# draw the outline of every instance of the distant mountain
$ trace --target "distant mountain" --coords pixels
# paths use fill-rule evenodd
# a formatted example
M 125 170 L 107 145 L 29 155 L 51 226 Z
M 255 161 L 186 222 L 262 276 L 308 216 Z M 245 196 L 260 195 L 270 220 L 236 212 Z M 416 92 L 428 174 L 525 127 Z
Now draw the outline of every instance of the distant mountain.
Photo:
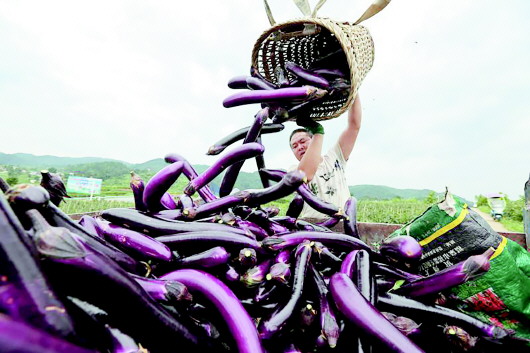
M 378 185 L 357 185 L 353 186 L 349 186 L 350 193 L 358 199 L 365 199 L 384 200 L 397 198 L 406 199 L 424 199 L 434 190 L 422 189 L 399 189 L 386 186 Z
M 115 162 L 122 162 L 113 159 L 94 157 L 60 157 L 48 155 L 41 155 L 41 156 L 23 153 L 7 154 L 0 152 L 0 165 L 7 165 L 28 167 L 41 168 L 61 167 L 69 165 L 102 162 L 112 161 Z

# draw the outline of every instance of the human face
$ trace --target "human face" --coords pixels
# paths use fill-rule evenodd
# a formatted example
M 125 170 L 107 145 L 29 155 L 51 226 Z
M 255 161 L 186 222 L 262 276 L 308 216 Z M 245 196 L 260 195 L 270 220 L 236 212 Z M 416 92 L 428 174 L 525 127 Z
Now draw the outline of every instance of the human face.
M 311 141 L 311 137 L 305 132 L 296 132 L 291 138 L 290 144 L 293 152 L 298 161 L 300 161 L 307 150 L 308 147 Z

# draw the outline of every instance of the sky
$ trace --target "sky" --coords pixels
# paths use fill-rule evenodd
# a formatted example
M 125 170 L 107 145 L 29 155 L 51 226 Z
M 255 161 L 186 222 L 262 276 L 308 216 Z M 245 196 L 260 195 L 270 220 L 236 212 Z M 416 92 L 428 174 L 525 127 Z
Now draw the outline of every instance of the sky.
M 0 0 L 0 152 L 71 157 L 102 157 L 138 164 L 176 151 L 194 164 L 211 164 L 220 156 L 206 156 L 207 147 L 231 132 L 250 125 L 260 107 L 255 104 L 224 109 L 221 102 L 236 91 L 226 87 L 230 77 L 249 74 L 252 49 L 258 37 L 270 27 L 262 0 L 185 1 L 58 1 Z M 362 23 L 369 30 L 375 45 L 375 63 L 358 90 L 363 110 L 362 128 L 346 169 L 349 185 L 372 184 L 401 188 L 446 190 L 471 200 L 480 194 L 503 192 L 511 199 L 519 199 L 530 173 L 530 4 L 528 0 L 447 0 L 443 1 L 393 0 L 383 11 Z M 288 121 L 283 132 L 263 136 L 267 168 L 287 168 L 296 162 L 288 145 L 288 135 L 297 125 Z M 328 0 L 317 15 L 340 21 L 355 21 L 372 1 Z M 289 0 L 268 0 L 276 22 L 302 17 L 298 8 Z M 326 132 L 324 149 L 330 148 L 346 125 L 346 114 L 323 123 Z M 255 162 L 248 161 L 242 169 L 249 172 L 256 171 Z

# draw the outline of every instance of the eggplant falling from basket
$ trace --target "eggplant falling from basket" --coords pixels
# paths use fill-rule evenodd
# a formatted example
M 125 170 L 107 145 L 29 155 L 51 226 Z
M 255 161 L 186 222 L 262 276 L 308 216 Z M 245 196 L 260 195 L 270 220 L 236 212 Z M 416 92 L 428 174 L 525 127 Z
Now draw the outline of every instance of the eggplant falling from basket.
M 252 51 L 252 69 L 255 74 L 280 87 L 278 71 L 285 73 L 286 79 L 292 82 L 297 79 L 290 70 L 286 69 L 286 65 L 294 65 L 307 70 L 333 70 L 344 73 L 343 84 L 347 85 L 345 90 L 333 90 L 307 107 L 304 112 L 306 116 L 314 120 L 325 120 L 337 117 L 347 110 L 353 101 L 363 80 L 373 65 L 374 55 L 374 46 L 372 38 L 368 30 L 359 23 L 381 11 L 391 0 L 376 0 L 356 22 L 352 23 L 335 21 L 329 18 L 317 17 L 316 13 L 326 0 L 320 0 L 311 13 L 307 0 L 294 0 L 305 17 L 276 24 L 272 16 L 267 0 L 264 0 L 265 8 L 272 27 L 266 30 L 257 40 Z M 287 116 L 285 120 L 294 120 L 296 116 Z

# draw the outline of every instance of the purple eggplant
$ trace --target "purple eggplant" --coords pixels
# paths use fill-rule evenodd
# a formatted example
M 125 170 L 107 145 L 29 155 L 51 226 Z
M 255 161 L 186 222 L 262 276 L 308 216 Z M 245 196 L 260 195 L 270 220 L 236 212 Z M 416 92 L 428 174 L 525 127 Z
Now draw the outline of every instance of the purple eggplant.
M 211 166 L 188 184 L 184 189 L 184 193 L 188 195 L 192 195 L 203 186 L 207 184 L 217 176 L 225 169 L 236 162 L 253 157 L 264 152 L 264 146 L 258 143 L 253 142 L 244 144 L 233 149 L 221 157 Z
M 237 220 L 237 225 L 239 228 L 244 230 L 254 235 L 255 239 L 260 240 L 261 240 L 268 236 L 268 232 L 266 230 L 255 223 L 251 221 L 247 220 L 243 220 L 239 219 L 241 220 Z
M 332 232 L 329 228 L 321 226 L 317 224 L 313 223 L 301 219 L 297 219 L 295 224 L 296 228 L 296 229 L 306 231 L 311 231 L 328 232 Z
M 254 207 L 277 200 L 290 194 L 306 181 L 305 173 L 296 169 L 295 171 L 286 174 L 281 181 L 268 188 L 256 191 L 253 190 L 245 201 L 245 204 Z
M 109 325 L 105 325 L 112 342 L 108 353 L 140 353 L 145 352 L 145 349 L 132 338 L 128 335 L 122 332 L 118 329 L 110 327 Z
M 294 266 L 293 282 L 292 287 L 292 294 L 286 304 L 277 310 L 269 317 L 260 321 L 258 328 L 261 339 L 270 339 L 278 333 L 285 325 L 290 317 L 291 317 L 301 298 L 305 278 L 309 264 L 312 251 L 312 247 L 309 242 L 305 242 L 300 244 L 295 251 L 296 262 Z
M 251 76 L 250 76 L 246 78 L 246 82 L 247 88 L 254 90 L 267 90 L 276 89 L 275 85 L 267 81 L 259 79 L 259 78 Z
M 47 190 L 40 186 L 28 184 L 17 184 L 7 190 L 5 194 L 9 203 L 15 212 L 22 214 L 28 209 L 41 208 L 47 205 L 50 200 L 50 195 Z
M 223 283 L 215 277 L 203 271 L 187 269 L 173 271 L 160 277 L 163 279 L 168 279 L 178 281 L 187 286 L 192 293 L 199 293 L 212 303 L 224 320 L 236 343 L 238 352 L 243 353 L 264 353 L 253 321 L 242 305 L 239 298 Z
M 301 243 L 305 240 L 316 241 L 322 242 L 324 244 L 333 244 L 345 247 L 351 249 L 362 249 L 371 253 L 373 252 L 367 244 L 360 240 L 343 234 L 330 232 L 299 231 L 277 236 L 271 236 L 262 240 L 262 247 L 270 249 L 274 251 L 286 249 L 284 248 L 295 246 Z
M 7 192 L 7 191 L 10 187 L 10 186 L 4 179 L 0 177 L 0 191 L 4 192 L 3 193 Z
M 256 265 L 257 261 L 257 254 L 255 249 L 251 248 L 242 248 L 239 252 L 237 259 L 238 267 L 247 269 L 252 267 Z
M 403 316 L 399 316 L 389 312 L 381 312 L 385 317 L 405 335 L 407 336 L 411 335 L 418 334 L 420 330 L 419 331 L 420 324 L 418 324 L 413 320 Z
M 269 219 L 267 212 L 262 209 L 256 209 L 250 213 L 247 217 L 248 220 L 256 224 L 262 228 L 265 229 L 268 235 L 275 235 L 279 234 L 288 233 L 289 229 L 273 219 Z
M 324 89 L 327 89 L 331 86 L 328 80 L 316 72 L 305 69 L 299 65 L 291 61 L 287 61 L 284 65 L 286 69 L 292 73 L 300 79 L 310 85 Z
M 138 174 L 131 170 L 130 175 L 131 173 L 130 187 L 133 192 L 135 208 L 140 211 L 148 211 L 143 200 L 143 196 L 145 187 L 145 184 L 142 178 Z
M 410 282 L 425 278 L 421 275 L 417 274 L 408 272 L 387 264 L 375 261 L 372 262 L 374 269 L 374 273 L 382 275 L 397 280 L 403 280 L 407 282 Z
M 373 339 L 373 341 L 386 347 L 393 352 L 411 353 L 415 352 L 419 353 L 423 351 L 385 318 L 383 314 L 371 304 L 359 291 L 348 275 L 344 273 L 338 272 L 331 276 L 329 287 L 336 306 L 344 317 L 350 322 L 360 329 L 365 334 Z
M 312 193 L 307 184 L 303 184 L 298 187 L 297 191 L 308 205 L 317 211 L 325 214 L 331 216 L 340 215 L 340 211 L 338 207 L 328 202 L 322 200 Z
M 221 197 L 230 194 L 237 179 L 239 172 L 245 161 L 246 160 L 242 160 L 234 163 L 227 169 L 222 179 L 219 194 Z M 265 107 L 260 110 L 255 116 L 253 125 L 251 127 L 248 131 L 242 143 L 245 144 L 257 142 L 263 125 L 269 116 L 269 108 Z
M 183 166 L 182 173 L 190 180 L 195 179 L 198 175 L 197 171 L 193 167 L 185 158 L 178 154 L 174 153 L 168 153 L 164 158 L 165 162 L 168 163 L 183 162 Z M 218 198 L 211 190 L 208 185 L 205 185 L 197 191 L 201 198 L 206 202 L 212 201 Z
M 271 280 L 277 281 L 283 284 L 287 284 L 289 282 L 291 275 L 290 264 L 283 262 L 276 262 L 270 267 L 269 271 L 266 276 L 266 279 L 270 281 Z
M 285 175 L 288 172 L 282 169 L 268 169 L 264 168 L 266 169 L 260 169 L 260 173 L 261 172 L 269 179 L 276 182 L 280 181 Z
M 158 217 L 152 217 L 144 213 L 132 209 L 124 208 L 112 208 L 103 211 L 100 217 L 114 224 L 138 231 L 154 237 L 182 232 L 201 231 L 221 231 L 235 233 L 245 235 L 245 231 L 227 225 L 212 223 L 189 222 L 168 220 Z
M 132 274 L 130 274 L 133 279 L 155 300 L 172 304 L 186 302 L 190 302 L 193 298 L 185 285 L 177 281 L 148 278 Z
M 206 244 L 219 244 L 225 247 L 249 247 L 257 250 L 262 251 L 259 243 L 255 240 L 243 235 L 224 231 L 196 231 L 194 232 L 186 232 L 161 236 L 157 237 L 156 239 L 170 247 L 173 248 L 187 244 L 189 245 Z
M 490 266 L 489 258 L 492 256 L 495 250 L 490 248 L 482 254 L 470 256 L 469 258 L 434 274 L 411 282 L 406 283 L 397 289 L 394 293 L 410 297 L 418 297 L 433 294 L 456 286 L 477 278 L 489 270 Z
M 209 148 L 207 155 L 216 155 L 224 151 L 227 147 L 236 142 L 244 138 L 248 133 L 252 126 L 249 126 L 238 130 L 232 133 L 218 141 Z M 260 134 L 274 133 L 284 130 L 284 124 L 264 124 L 260 130 Z
M 447 340 L 453 345 L 460 348 L 463 351 L 467 351 L 473 349 L 477 343 L 478 337 L 471 336 L 471 335 L 461 328 L 457 326 L 451 325 L 445 325 L 443 328 L 443 332 Z
M 216 246 L 202 252 L 180 258 L 175 261 L 175 264 L 181 267 L 200 268 L 204 269 L 209 268 L 215 267 L 220 265 L 227 264 L 229 259 L 230 259 L 230 255 L 224 247 L 220 246 Z
M 98 353 L 94 350 L 85 348 L 75 345 L 64 339 L 41 330 L 23 321 L 20 321 L 4 314 L 0 314 L 0 351 L 4 353 L 94 353 Z
M 2 281 L 10 281 L 17 289 L 17 295 L 7 302 L 10 305 L 2 310 L 14 318 L 25 321 L 38 328 L 63 337 L 74 337 L 74 330 L 73 323 L 60 300 L 56 296 L 37 260 L 22 241 L 24 230 L 18 219 L 6 201 L 4 196 L 0 194 L 0 267 L 2 271 Z M 29 213 L 38 213 L 38 210 L 28 210 Z
M 194 218 L 199 219 L 228 210 L 228 209 L 238 205 L 242 204 L 247 197 L 248 197 L 248 193 L 244 192 L 242 192 L 232 195 L 228 195 L 206 203 L 200 205 L 195 208 L 194 213 L 195 211 Z
M 415 268 L 418 265 L 422 255 L 422 247 L 416 239 L 410 236 L 404 235 L 384 239 L 379 249 L 379 253 L 385 257 L 388 262 L 397 267 L 405 269 Z
M 425 304 L 416 300 L 399 295 L 390 293 L 385 293 L 378 296 L 378 306 L 383 310 L 392 312 L 396 314 L 402 313 L 407 316 L 424 318 L 432 322 L 438 321 L 441 323 L 457 325 L 475 334 L 485 337 L 497 340 L 508 336 L 510 332 L 498 326 L 488 324 L 462 312 L 441 306 Z
M 358 238 L 360 238 L 357 225 L 357 199 L 352 196 L 346 201 L 344 208 L 344 230 L 345 234 Z
M 343 216 L 332 216 L 321 222 L 316 223 L 317 226 L 322 227 L 329 229 L 330 229 L 337 225 L 340 221 L 340 220 L 344 218 Z
M 338 263 L 343 263 L 343 260 L 342 260 L 337 256 L 326 246 L 322 243 L 318 241 L 314 241 L 314 245 L 313 246 L 316 253 L 318 254 L 319 258 L 326 258 Z
M 277 253 L 277 254 L 275 257 L 275 261 L 276 263 L 280 262 L 285 263 L 289 263 L 291 258 L 291 251 L 290 249 L 286 249 Z
M 83 239 L 92 249 L 103 253 L 121 266 L 121 267 L 130 272 L 135 273 L 143 267 L 136 260 L 113 245 L 101 238 L 96 236 L 89 232 L 83 227 L 73 220 L 58 207 L 51 203 L 49 203 L 47 208 L 41 211 L 47 220 L 53 225 L 66 228 Z M 139 211 L 133 210 L 129 210 L 136 213 Z
M 313 72 L 329 79 L 344 78 L 346 77 L 344 73 L 340 70 L 338 69 L 320 68 L 322 69 L 317 69 L 313 70 Z
M 255 157 L 257 167 L 259 176 L 263 186 L 263 188 L 266 188 L 270 186 L 270 183 L 268 178 L 267 178 L 259 172 L 259 170 L 264 169 L 266 168 L 265 163 L 264 157 L 262 154 Z M 255 142 L 257 142 L 262 144 L 262 140 L 260 135 Z
M 333 309 L 329 302 L 328 287 L 319 271 L 312 265 L 310 265 L 311 273 L 314 282 L 317 289 L 319 301 L 320 315 L 321 335 L 327 342 L 330 348 L 334 348 L 337 344 L 340 332 L 340 329 Z
M 148 210 L 154 212 L 167 208 L 162 204 L 161 200 L 168 190 L 176 181 L 182 172 L 184 163 L 182 162 L 176 162 L 166 166 L 159 171 L 146 183 L 143 195 L 143 201 Z M 176 205 L 172 208 L 176 208 Z
M 139 257 L 144 260 L 151 260 L 167 262 L 171 261 L 173 258 L 171 250 L 167 246 L 156 239 L 140 232 L 125 228 L 109 223 L 103 230 L 103 236 L 107 241 L 126 252 L 136 257 Z
M 243 105 L 256 103 L 279 102 L 286 101 L 303 100 L 318 99 L 324 97 L 328 92 L 325 90 L 310 86 L 303 86 L 301 87 L 290 87 L 271 90 L 247 91 L 237 93 L 230 96 L 223 100 L 223 107 L 228 108 Z
M 248 89 L 248 87 L 246 81 L 249 76 L 245 75 L 239 75 L 233 77 L 229 79 L 228 83 L 228 87 L 232 89 Z
M 50 239 L 43 253 L 44 258 L 42 263 L 45 271 L 54 289 L 63 295 L 73 296 L 97 306 L 108 313 L 116 325 L 154 351 L 167 349 L 172 346 L 187 350 L 196 349 L 201 345 L 204 349 L 210 342 L 184 325 L 153 299 L 147 293 L 128 273 L 115 263 L 100 253 L 90 249 L 82 239 L 71 232 L 71 239 L 61 238 Z M 136 320 L 130 320 L 130 314 L 133 307 Z M 48 252 L 61 255 L 48 256 Z M 73 247 L 73 241 L 78 245 Z M 64 243 L 71 244 L 67 247 Z
M 267 275 L 272 264 L 272 259 L 266 259 L 257 265 L 252 267 L 248 269 L 241 275 L 240 280 L 245 286 L 250 288 L 255 287 L 262 283 L 266 279 L 266 275 Z
M 303 198 L 298 194 L 296 192 L 293 198 L 290 202 L 288 208 L 286 212 L 286 215 L 290 217 L 297 218 L 299 217 L 302 211 L 304 205 L 304 201 Z
M 102 238 L 104 238 L 103 233 L 103 229 L 108 225 L 108 221 L 107 224 L 103 225 L 103 221 L 99 221 L 94 218 L 94 217 L 87 215 L 83 215 L 78 221 L 79 225 L 80 225 L 95 236 Z

